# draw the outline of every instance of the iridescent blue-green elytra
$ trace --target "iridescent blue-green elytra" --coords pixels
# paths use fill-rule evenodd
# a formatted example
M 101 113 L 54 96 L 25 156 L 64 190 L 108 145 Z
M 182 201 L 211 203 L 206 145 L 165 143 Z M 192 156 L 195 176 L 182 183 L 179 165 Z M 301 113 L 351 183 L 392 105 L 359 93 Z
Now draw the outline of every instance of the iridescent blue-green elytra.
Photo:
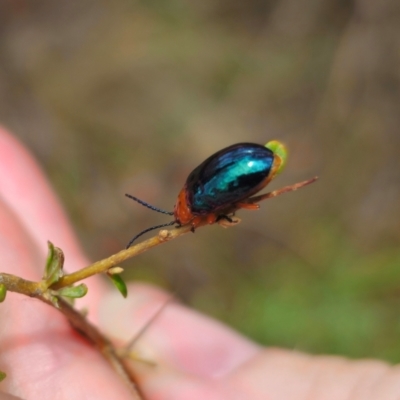
M 192 172 L 187 179 L 185 187 L 187 197 L 188 205 L 193 215 L 202 215 L 214 212 L 228 207 L 233 204 L 241 201 L 258 192 L 264 185 L 265 180 L 269 177 L 274 160 L 274 153 L 268 148 L 259 144 L 249 143 L 239 143 L 223 149 L 212 155 L 196 168 Z

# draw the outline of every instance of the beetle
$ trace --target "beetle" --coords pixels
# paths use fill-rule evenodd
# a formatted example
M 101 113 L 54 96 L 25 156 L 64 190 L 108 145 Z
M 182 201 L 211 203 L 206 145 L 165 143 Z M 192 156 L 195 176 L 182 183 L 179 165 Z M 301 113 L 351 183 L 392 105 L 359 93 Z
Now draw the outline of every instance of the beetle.
M 213 154 L 190 173 L 183 187 L 179 193 L 173 212 L 166 211 L 153 206 L 127 193 L 126 196 L 155 211 L 165 214 L 174 216 L 174 220 L 168 223 L 151 227 L 139 233 L 127 244 L 128 249 L 136 239 L 145 233 L 155 229 L 173 225 L 181 226 L 190 224 L 193 232 L 202 223 L 212 224 L 222 219 L 226 219 L 232 222 L 230 215 L 241 208 L 254 210 L 259 208 L 258 202 L 268 197 L 273 197 L 281 193 L 272 194 L 275 192 L 255 197 L 250 197 L 260 191 L 275 177 L 282 171 L 286 163 L 287 155 L 286 148 L 281 142 L 275 140 L 268 142 L 265 146 L 253 143 L 240 143 L 229 146 Z M 315 179 L 287 187 L 280 190 L 287 191 L 294 190 L 317 179 Z

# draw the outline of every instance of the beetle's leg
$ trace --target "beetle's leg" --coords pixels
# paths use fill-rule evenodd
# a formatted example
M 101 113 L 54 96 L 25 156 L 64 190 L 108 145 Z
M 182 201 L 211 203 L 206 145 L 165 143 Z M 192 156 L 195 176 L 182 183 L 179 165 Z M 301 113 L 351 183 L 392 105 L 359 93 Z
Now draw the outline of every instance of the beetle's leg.
M 190 223 L 191 225 L 191 232 L 193 232 L 194 233 L 196 228 L 198 227 L 203 220 L 204 218 L 200 216 L 196 216 L 195 219 L 194 217 Z
M 231 223 L 233 222 L 232 218 L 227 215 L 219 215 L 216 220 L 216 222 L 220 221 L 220 220 L 224 219 Z
M 235 205 L 237 209 L 241 208 L 251 210 L 257 210 L 261 207 L 257 204 L 253 203 L 238 203 Z
M 208 224 L 214 224 L 217 220 L 218 218 L 216 214 L 210 214 L 206 216 L 206 220 Z
M 235 225 L 239 223 L 240 221 L 241 220 L 233 215 L 235 214 L 229 213 L 229 215 L 223 214 L 219 215 L 216 222 L 221 226 L 224 228 L 227 228 Z

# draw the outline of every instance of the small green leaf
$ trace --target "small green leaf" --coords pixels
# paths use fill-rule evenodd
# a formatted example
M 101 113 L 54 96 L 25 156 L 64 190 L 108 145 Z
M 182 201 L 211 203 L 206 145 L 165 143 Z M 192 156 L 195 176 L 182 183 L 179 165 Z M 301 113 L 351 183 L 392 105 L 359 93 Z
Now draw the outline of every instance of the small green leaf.
M 57 292 L 57 294 L 64 297 L 75 298 L 79 298 L 84 297 L 87 293 L 88 289 L 86 285 L 85 284 L 81 284 L 76 286 L 71 286 L 60 289 Z
M 1 371 L 0 372 L 0 382 L 4 380 L 6 377 L 7 376 L 6 373 L 5 373 Z
M 48 249 L 49 247 L 48 256 L 46 262 L 45 272 L 43 278 L 48 286 L 50 286 L 55 283 L 59 281 L 59 280 L 63 275 L 64 255 L 61 249 L 55 246 L 50 242 L 48 242 Z
M 0 303 L 4 301 L 6 297 L 7 290 L 5 285 L 4 284 L 0 284 Z
M 128 293 L 126 284 L 122 278 L 119 274 L 115 274 L 113 275 L 108 275 L 112 281 L 116 288 L 117 288 L 124 298 L 126 298 Z

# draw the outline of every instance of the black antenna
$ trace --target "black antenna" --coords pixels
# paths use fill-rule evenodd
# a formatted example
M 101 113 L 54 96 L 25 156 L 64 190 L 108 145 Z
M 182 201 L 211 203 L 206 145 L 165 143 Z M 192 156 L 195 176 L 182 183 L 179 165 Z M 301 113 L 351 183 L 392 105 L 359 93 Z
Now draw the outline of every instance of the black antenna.
M 174 212 L 170 212 L 156 207 L 133 196 L 129 194 L 125 194 L 125 196 L 152 210 L 163 214 L 170 215 L 174 215 Z M 161 228 L 175 224 L 177 221 L 176 222 L 175 220 L 168 223 L 154 226 L 146 229 L 138 234 L 130 240 L 130 241 L 126 247 L 128 249 L 133 243 L 137 238 L 150 231 L 159 228 Z
M 137 238 L 150 231 L 155 229 L 173 225 L 174 224 L 177 222 L 175 220 L 168 223 L 154 226 L 146 229 L 141 232 L 131 239 L 127 246 L 126 247 L 127 250 Z M 148 207 L 151 208 L 152 206 Z M 154 210 L 157 211 L 159 210 Z M 129 195 L 128 197 L 130 197 Z M 167 213 L 166 211 L 165 213 Z
M 174 215 L 174 212 L 169 212 L 156 207 L 133 196 L 129 194 L 125 194 L 125 196 L 131 199 L 148 208 L 154 211 L 164 214 L 170 215 Z

